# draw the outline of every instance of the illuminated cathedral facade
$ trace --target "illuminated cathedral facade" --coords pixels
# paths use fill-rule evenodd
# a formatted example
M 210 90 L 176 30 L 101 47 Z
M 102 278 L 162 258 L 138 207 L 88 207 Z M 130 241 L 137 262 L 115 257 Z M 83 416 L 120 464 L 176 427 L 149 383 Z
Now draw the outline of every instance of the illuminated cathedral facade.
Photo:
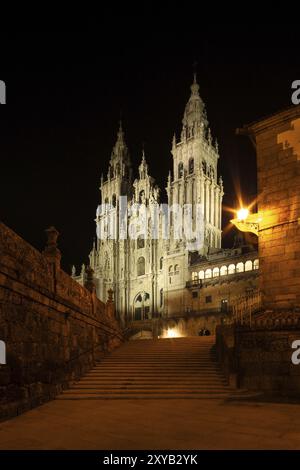
M 172 237 L 175 221 L 170 217 L 170 237 L 153 239 L 144 235 L 131 239 L 117 236 L 111 239 L 98 237 L 89 256 L 90 264 L 93 270 L 97 296 L 106 302 L 109 288 L 113 290 L 117 314 L 124 325 L 132 321 L 146 321 L 155 318 L 171 317 L 187 310 L 189 293 L 186 287 L 190 279 L 190 270 L 191 254 L 185 238 L 179 239 Z M 173 159 L 173 167 L 166 180 L 167 201 L 169 206 L 190 204 L 192 208 L 192 224 L 195 225 L 195 213 L 193 209 L 197 204 L 201 206 L 203 214 L 202 235 L 203 242 L 197 253 L 202 256 L 221 249 L 221 221 L 223 190 L 222 178 L 218 176 L 218 163 L 219 155 L 217 142 L 213 142 L 208 123 L 204 104 L 199 94 L 199 86 L 194 75 L 190 96 L 184 111 L 180 139 L 174 134 L 171 151 Z M 134 204 L 143 203 L 147 209 L 148 227 L 152 224 L 150 206 L 159 205 L 161 191 L 150 174 L 147 158 L 143 151 L 136 178 L 134 174 L 121 123 L 116 142 L 113 148 L 106 178 L 102 177 L 100 186 L 101 204 L 106 204 L 111 212 L 118 212 L 120 196 L 126 196 L 129 208 Z M 98 227 L 107 215 L 107 211 L 97 210 L 96 223 Z M 81 274 L 75 277 L 80 283 L 84 283 L 85 269 L 84 265 Z M 128 211 L 128 225 L 135 215 Z

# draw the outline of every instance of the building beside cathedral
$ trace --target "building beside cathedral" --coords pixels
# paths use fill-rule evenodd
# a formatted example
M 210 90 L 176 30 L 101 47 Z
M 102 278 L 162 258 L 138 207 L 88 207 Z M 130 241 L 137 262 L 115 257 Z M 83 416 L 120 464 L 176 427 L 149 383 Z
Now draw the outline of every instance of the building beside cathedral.
M 100 180 L 101 206 L 97 209 L 96 222 L 98 235 L 106 232 L 108 218 L 114 221 L 114 235 L 98 236 L 89 255 L 90 265 L 93 270 L 97 296 L 106 302 L 109 288 L 113 290 L 117 315 L 123 324 L 151 324 L 156 318 L 166 322 L 181 319 L 182 332 L 192 320 L 195 334 L 199 325 L 209 325 L 208 314 L 225 311 L 221 301 L 229 303 L 256 286 L 257 270 L 253 269 L 257 254 L 253 249 L 248 261 L 247 248 L 233 251 L 221 249 L 221 231 L 223 188 L 222 177 L 218 175 L 218 165 L 219 155 L 217 143 L 213 141 L 208 123 L 204 104 L 199 94 L 199 86 L 194 76 L 190 97 L 185 107 L 180 138 L 173 137 L 171 152 L 173 157 L 173 167 L 167 178 L 166 187 L 168 206 L 191 207 L 191 233 L 200 231 L 201 244 L 195 247 L 185 233 L 179 238 L 174 236 L 178 222 L 171 210 L 168 216 L 169 237 L 161 237 L 164 221 L 162 211 L 154 221 L 153 208 L 160 207 L 160 191 L 155 182 L 143 151 L 136 179 L 131 164 L 130 156 L 121 123 L 109 163 L 107 177 Z M 134 222 L 138 232 L 135 237 L 120 236 L 120 214 L 122 197 L 126 197 L 126 234 Z M 232 273 L 227 266 L 244 262 L 244 271 L 234 270 L 235 280 L 241 273 L 238 290 L 232 280 Z M 214 298 L 213 308 L 200 301 L 206 283 L 210 284 L 208 298 Z M 234 292 L 222 299 L 224 289 L 215 290 L 218 282 L 232 284 Z M 138 204 L 145 206 L 147 224 L 139 223 Z M 216 268 L 222 258 L 226 258 L 226 275 L 224 269 L 216 277 Z M 73 277 L 83 284 L 86 274 L 84 265 L 78 277 L 73 268 Z M 160 236 L 154 239 L 151 235 L 154 222 L 158 224 Z M 250 260 L 252 268 L 245 277 L 245 264 Z M 197 217 L 197 207 L 201 209 L 201 225 Z M 213 326 L 220 320 L 215 316 Z M 231 309 L 227 304 L 226 313 Z M 235 258 L 231 264 L 230 257 Z M 210 283 L 209 277 L 215 281 Z

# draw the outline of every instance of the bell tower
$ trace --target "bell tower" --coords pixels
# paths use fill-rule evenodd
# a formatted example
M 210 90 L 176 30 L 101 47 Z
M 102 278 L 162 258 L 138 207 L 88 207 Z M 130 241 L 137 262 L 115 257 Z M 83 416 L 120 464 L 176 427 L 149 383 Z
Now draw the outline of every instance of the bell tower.
M 132 172 L 129 152 L 124 137 L 124 133 L 121 121 L 120 122 L 116 143 L 113 148 L 109 164 L 107 179 L 104 183 L 102 176 L 101 179 L 101 183 L 100 187 L 101 195 L 101 204 L 111 204 L 114 208 L 117 205 L 119 196 L 127 195 L 129 198 L 131 194 L 132 178 Z
M 204 244 L 201 254 L 205 254 L 209 248 L 221 248 L 221 212 L 223 193 L 223 187 L 222 178 L 218 182 L 217 167 L 219 156 L 217 142 L 213 143 L 210 129 L 208 123 L 204 103 L 199 94 L 199 87 L 195 73 L 191 89 L 191 94 L 185 108 L 182 123 L 182 129 L 179 142 L 174 134 L 171 151 L 173 158 L 173 178 L 169 177 L 167 189 L 169 204 L 192 204 L 193 226 L 195 222 L 195 204 L 201 204 L 204 218 Z

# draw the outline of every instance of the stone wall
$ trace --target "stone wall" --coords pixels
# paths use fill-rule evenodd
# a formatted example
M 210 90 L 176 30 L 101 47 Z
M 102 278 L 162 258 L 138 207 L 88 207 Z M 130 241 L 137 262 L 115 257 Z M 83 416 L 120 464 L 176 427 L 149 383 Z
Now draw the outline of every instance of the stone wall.
M 300 308 L 300 169 L 300 106 L 293 106 L 287 110 L 248 126 L 248 132 L 253 135 L 256 141 L 258 176 L 258 213 L 260 217 L 259 238 L 260 284 L 265 308 L 276 309 L 283 309 Z
M 86 288 L 80 285 L 60 269 L 60 253 L 56 245 L 57 233 L 54 229 L 48 230 L 48 243 L 45 252 L 41 253 L 0 222 L 0 339 L 6 343 L 6 365 L 0 365 L 0 418 L 4 419 L 22 412 L 48 400 L 67 387 L 70 381 L 77 379 L 86 372 L 107 352 L 118 346 L 124 340 L 114 316 L 114 306 L 111 297 L 106 305 L 96 298 L 91 278 Z
M 246 133 L 256 145 L 258 176 L 258 212 L 255 216 L 258 230 L 259 244 L 259 285 L 262 299 L 261 312 L 253 317 L 251 322 L 247 319 L 248 325 L 231 325 L 231 335 L 223 326 L 217 327 L 217 345 L 218 357 L 227 375 L 235 374 L 237 386 L 266 392 L 291 394 L 300 392 L 300 367 L 292 364 L 291 358 L 293 351 L 291 347 L 293 340 L 300 339 L 300 180 L 300 106 L 294 106 L 272 116 L 244 127 L 239 133 Z
M 291 358 L 294 351 L 291 346 L 294 340 L 300 339 L 300 316 L 279 317 L 273 320 L 266 314 L 263 319 L 256 322 L 251 326 L 218 326 L 216 344 L 217 356 L 225 374 L 229 380 L 239 388 L 245 388 L 249 390 L 257 390 L 269 393 L 289 395 L 299 395 L 300 389 L 300 366 L 292 363 Z

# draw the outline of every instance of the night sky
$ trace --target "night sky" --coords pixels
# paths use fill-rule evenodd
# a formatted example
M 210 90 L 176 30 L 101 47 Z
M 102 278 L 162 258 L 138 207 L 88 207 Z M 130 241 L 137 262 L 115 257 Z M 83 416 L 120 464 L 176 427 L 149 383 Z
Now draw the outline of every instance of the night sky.
M 108 163 L 116 135 L 121 111 L 125 133 L 134 168 L 140 163 L 143 144 L 151 174 L 163 189 L 166 185 L 167 173 L 172 166 L 171 143 L 174 131 L 179 135 L 185 105 L 189 97 L 193 71 L 193 62 L 197 61 L 197 72 L 201 96 L 205 103 L 213 137 L 217 137 L 220 149 L 219 174 L 223 175 L 225 192 L 224 205 L 236 206 L 237 187 L 239 183 L 245 199 L 251 201 L 256 196 L 256 175 L 255 152 L 247 138 L 234 135 L 236 128 L 291 105 L 291 82 L 300 78 L 300 60 L 296 27 L 283 31 L 276 25 L 246 25 L 221 27 L 215 23 L 184 30 L 174 22 L 135 21 L 129 22 L 121 18 L 115 19 L 113 26 L 107 25 L 104 18 L 97 26 L 93 24 L 88 32 L 48 32 L 6 36 L 1 39 L 9 42 L 9 48 L 1 54 L 0 77 L 7 84 L 7 106 L 0 106 L 0 156 L 1 162 L 0 219 L 38 249 L 43 249 L 45 241 L 44 229 L 53 224 L 61 233 L 59 241 L 64 269 L 70 271 L 70 265 L 86 262 L 95 234 L 95 209 L 100 200 L 99 186 L 101 173 L 106 175 Z M 233 237 L 227 236 L 223 246 L 230 246 Z M 227 224 L 231 214 L 224 214 L 223 226 Z

